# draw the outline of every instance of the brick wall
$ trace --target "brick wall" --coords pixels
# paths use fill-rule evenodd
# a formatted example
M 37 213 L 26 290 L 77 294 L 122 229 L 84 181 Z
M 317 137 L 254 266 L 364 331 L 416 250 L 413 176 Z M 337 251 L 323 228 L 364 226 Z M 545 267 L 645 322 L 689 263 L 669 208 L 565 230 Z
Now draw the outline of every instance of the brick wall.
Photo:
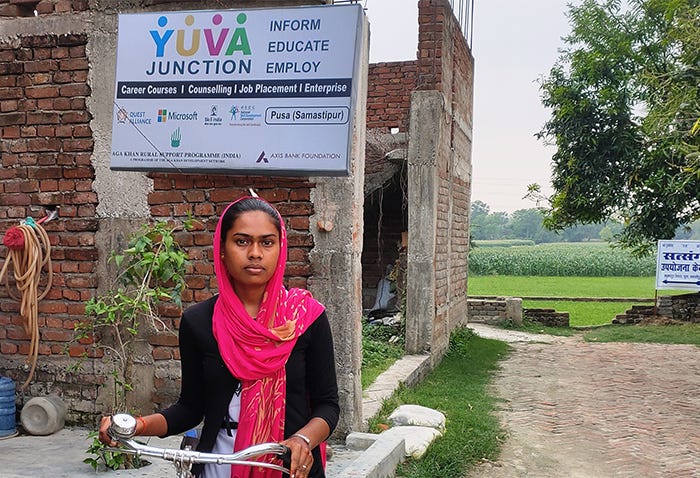
M 57 13 L 65 13 L 86 11 L 89 9 L 88 0 L 42 0 L 34 2 L 13 3 L 11 0 L 0 0 L 0 16 L 13 17 L 29 17 L 34 16 L 34 9 L 38 15 L 43 15 Z
M 408 131 L 411 92 L 415 89 L 417 61 L 405 61 L 401 62 L 389 62 L 373 64 L 369 66 L 368 81 L 367 122 L 367 129 L 374 129 L 387 133 L 393 128 L 398 128 L 400 132 Z
M 57 35 L 24 36 L 0 42 L 0 133 L 2 137 L 0 179 L 0 230 L 2 234 L 27 216 L 43 217 L 48 208 L 59 207 L 59 219 L 44 224 L 52 245 L 53 287 L 39 305 L 39 365 L 27 396 L 58 393 L 69 405 L 68 421 L 82 423 L 103 410 L 98 400 L 110 363 L 90 358 L 100 354 L 89 342 L 74 343 L 73 325 L 84 318 L 84 304 L 108 280 L 97 275 L 98 264 L 107 260 L 99 255 L 95 239 L 103 221 L 95 214 L 99 198 L 93 188 L 95 173 L 92 160 L 94 141 L 90 123 L 92 116 L 86 105 L 91 93 L 89 82 L 89 59 L 86 53 L 88 34 Z M 183 301 L 185 305 L 208 298 L 217 291 L 211 263 L 213 233 L 218 216 L 226 205 L 252 187 L 276 205 L 285 218 L 289 233 L 289 246 L 286 282 L 289 287 L 306 287 L 312 271 L 307 255 L 313 246 L 308 217 L 314 212 L 309 193 L 315 185 L 304 178 L 249 177 L 212 175 L 152 174 L 153 191 L 147 196 L 152 219 L 183 219 L 190 213 L 201 222 L 194 232 L 178 234 L 178 240 L 187 250 L 191 260 Z M 21 384 L 28 377 L 23 365 L 28 356 L 30 337 L 25 331 L 18 304 L 2 286 L 0 290 L 0 375 L 9 376 Z M 152 400 L 156 408 L 173 402 L 179 389 L 177 340 L 171 333 L 149 335 L 147 341 L 154 367 Z M 65 8 L 81 9 L 82 2 L 42 2 L 35 7 L 43 13 L 63 12 Z M 166 325 L 177 330 L 180 309 L 172 305 L 163 307 L 159 312 Z M 24 11 L 16 5 L 0 1 L 0 15 L 23 15 Z M 4 264 L 7 249 L 0 246 L 0 264 Z M 70 372 L 79 364 L 81 372 Z
M 86 37 L 81 35 L 23 37 L 14 43 L 0 43 L 0 125 L 2 136 L 2 167 L 0 175 L 0 228 L 3 232 L 26 216 L 43 217 L 46 207 L 60 207 L 61 219 L 45 225 L 52 248 L 54 286 L 39 306 L 39 314 L 50 319 L 42 319 L 42 339 L 40 355 L 62 353 L 64 343 L 72 334 L 73 321 L 83 313 L 83 302 L 92 296 L 97 284 L 94 261 L 97 257 L 94 238 L 97 225 L 95 218 L 96 194 L 91 190 L 94 173 L 91 163 L 93 140 L 89 122 L 91 118 L 85 104 L 91 90 L 87 84 L 88 64 L 85 52 Z M 3 354 L 27 353 L 27 337 L 21 326 L 16 302 L 8 299 L 4 287 L 0 292 L 0 325 L 8 325 L 0 330 Z M 79 347 L 72 352 L 81 352 Z
M 510 297 L 497 297 L 499 298 L 477 299 L 468 299 L 468 322 L 486 323 L 493 325 L 500 325 L 505 321 L 510 321 L 516 325 L 522 324 L 524 310 L 522 307 L 522 299 Z
M 2 138 L 0 180 L 0 231 L 5 231 L 27 216 L 42 218 L 49 208 L 60 207 L 60 219 L 44 224 L 52 247 L 53 286 L 38 306 L 38 325 L 40 329 L 39 366 L 29 393 L 35 395 L 55 391 L 59 384 L 62 396 L 79 401 L 94 402 L 102 378 L 86 370 L 81 375 L 68 372 L 70 360 L 66 361 L 65 348 L 73 338 L 73 326 L 84 314 L 84 302 L 92 296 L 97 287 L 95 234 L 98 228 L 95 210 L 98 199 L 93 190 L 94 171 L 91 162 L 93 140 L 90 125 L 91 115 L 85 104 L 90 94 L 85 34 L 27 36 L 0 43 L 0 134 Z M 16 301 L 9 298 L 3 286 L 0 290 L 0 371 L 22 383 L 27 375 L 22 366 L 28 356 L 30 342 Z M 71 344 L 67 351 L 71 358 L 89 353 L 87 342 Z M 0 1 L 0 12 L 4 15 L 17 11 L 16 6 Z M 46 366 L 47 359 L 62 363 L 59 367 Z M 52 2 L 52 8 L 65 8 L 62 2 Z M 7 251 L 3 246 L 0 250 L 3 262 Z M 41 2 L 46 9 L 50 2 Z
M 431 349 L 439 356 L 447 347 L 451 331 L 467 318 L 467 282 L 471 177 L 471 150 L 473 83 L 473 58 L 448 1 L 419 0 L 419 39 L 415 86 L 417 90 L 438 90 L 444 99 L 444 118 L 446 122 L 440 143 L 436 145 L 437 193 L 437 212 L 435 238 L 435 300 L 436 308 Z
M 618 324 L 634 324 L 650 320 L 650 321 L 667 319 L 675 321 L 695 323 L 700 323 L 700 293 L 688 293 L 679 295 L 669 295 L 659 296 L 657 300 L 656 306 L 633 306 L 623 314 L 619 314 L 613 319 L 613 323 Z

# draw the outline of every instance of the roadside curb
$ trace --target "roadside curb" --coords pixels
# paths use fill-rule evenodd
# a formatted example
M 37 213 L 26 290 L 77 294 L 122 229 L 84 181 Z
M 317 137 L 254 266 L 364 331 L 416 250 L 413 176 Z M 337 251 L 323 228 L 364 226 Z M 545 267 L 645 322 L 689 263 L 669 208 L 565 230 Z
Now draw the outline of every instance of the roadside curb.
M 354 478 L 385 478 L 395 476 L 395 472 L 397 465 L 405 459 L 405 439 L 395 436 L 391 437 L 379 438 L 356 459 L 347 467 L 342 472 L 342 476 Z
M 406 355 L 397 361 L 384 372 L 377 377 L 373 383 L 363 392 L 362 423 L 363 430 L 367 430 L 369 420 L 379 412 L 385 400 L 389 398 L 400 385 L 413 386 L 422 380 L 430 371 L 431 356 L 427 353 L 417 355 Z M 364 445 L 369 445 L 359 456 L 340 472 L 339 477 L 364 478 L 387 478 L 394 477 L 397 465 L 406 459 L 405 439 L 397 437 L 382 437 L 378 434 L 374 440 L 368 439 Z M 346 442 L 350 448 L 358 448 L 358 444 L 353 442 L 357 436 L 370 435 L 361 433 L 353 432 L 346 437 Z

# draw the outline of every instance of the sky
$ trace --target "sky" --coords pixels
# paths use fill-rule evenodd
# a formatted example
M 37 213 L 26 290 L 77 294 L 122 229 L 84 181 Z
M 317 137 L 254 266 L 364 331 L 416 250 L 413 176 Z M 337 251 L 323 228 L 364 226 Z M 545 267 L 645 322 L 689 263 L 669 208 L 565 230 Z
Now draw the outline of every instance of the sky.
M 541 104 L 538 80 L 546 76 L 558 57 L 558 49 L 563 46 L 562 37 L 570 32 L 565 14 L 567 0 L 474 0 L 474 17 L 472 51 L 475 61 L 474 112 L 472 160 L 473 183 L 472 188 L 472 201 L 478 200 L 487 204 L 492 212 L 501 211 L 510 213 L 516 210 L 537 207 L 533 201 L 524 198 L 528 184 L 539 183 L 545 194 L 551 194 L 551 157 L 555 149 L 534 137 L 548 119 L 549 113 Z M 416 59 L 417 45 L 417 0 L 361 0 L 370 22 L 370 63 Z

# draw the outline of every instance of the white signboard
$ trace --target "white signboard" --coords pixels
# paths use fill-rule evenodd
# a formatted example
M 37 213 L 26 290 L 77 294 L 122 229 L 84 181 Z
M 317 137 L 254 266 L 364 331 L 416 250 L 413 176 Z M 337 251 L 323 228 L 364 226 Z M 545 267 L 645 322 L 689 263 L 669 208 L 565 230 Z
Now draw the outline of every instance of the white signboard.
M 265 175 L 347 175 L 360 53 L 363 11 L 360 5 L 126 14 L 119 15 L 115 100 L 112 136 L 111 168 L 118 170 L 146 170 L 241 173 Z
M 664 240 L 659 240 L 658 245 L 657 265 L 656 274 L 656 289 L 676 289 L 700 291 L 700 241 Z

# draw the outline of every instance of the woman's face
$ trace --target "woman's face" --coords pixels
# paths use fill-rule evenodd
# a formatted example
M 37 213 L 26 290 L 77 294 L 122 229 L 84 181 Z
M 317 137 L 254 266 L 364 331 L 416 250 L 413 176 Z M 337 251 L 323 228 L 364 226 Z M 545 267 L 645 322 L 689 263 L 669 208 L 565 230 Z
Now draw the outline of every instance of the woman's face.
M 222 249 L 224 264 L 231 279 L 234 290 L 238 292 L 245 288 L 264 287 L 273 275 L 280 253 L 280 235 L 274 223 L 268 214 L 262 211 L 248 211 L 241 214 L 234 222 L 231 228 L 227 231 Z

